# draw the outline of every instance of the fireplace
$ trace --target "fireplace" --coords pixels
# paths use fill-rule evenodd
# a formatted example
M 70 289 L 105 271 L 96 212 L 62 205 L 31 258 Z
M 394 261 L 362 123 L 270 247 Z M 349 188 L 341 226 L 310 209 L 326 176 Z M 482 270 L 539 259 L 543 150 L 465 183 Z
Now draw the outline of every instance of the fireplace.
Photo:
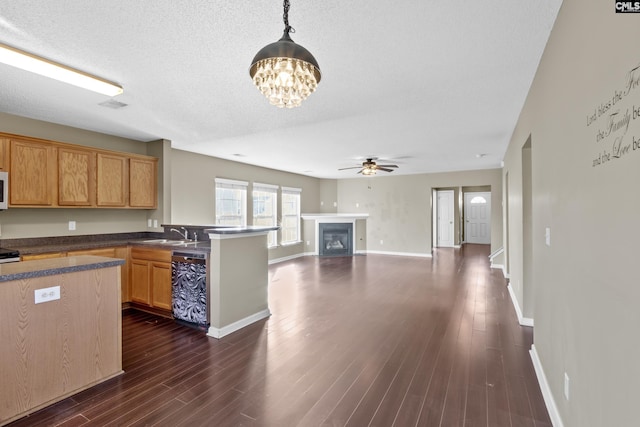
M 348 256 L 353 255 L 353 223 L 319 223 L 319 256 Z

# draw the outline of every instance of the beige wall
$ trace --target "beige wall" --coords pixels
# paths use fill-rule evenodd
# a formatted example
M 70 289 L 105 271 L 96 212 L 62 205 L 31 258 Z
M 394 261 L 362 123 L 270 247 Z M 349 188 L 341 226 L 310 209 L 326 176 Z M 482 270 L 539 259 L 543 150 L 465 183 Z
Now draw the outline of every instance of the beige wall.
M 430 174 L 387 176 L 380 175 L 368 178 L 346 179 L 338 180 L 338 211 L 344 213 L 369 213 L 366 229 L 367 239 L 367 251 L 391 252 L 418 255 L 430 255 L 432 248 L 432 218 L 431 199 L 432 189 L 453 187 L 458 188 L 474 186 L 491 186 L 492 199 L 491 244 L 491 251 L 501 247 L 503 242 L 502 235 L 502 179 L 500 169 Z
M 171 222 L 177 224 L 194 224 L 203 225 L 215 223 L 215 178 L 222 178 L 269 184 L 281 186 L 301 188 L 301 213 L 319 212 L 320 188 L 320 183 L 319 179 L 245 164 L 174 149 L 171 153 Z M 277 259 L 299 254 L 305 252 L 305 231 L 303 227 L 302 243 L 288 246 L 281 246 L 269 250 L 269 260 Z M 250 224 L 252 208 L 248 196 L 248 221 Z
M 640 103 L 640 73 L 631 70 L 640 65 L 640 29 L 638 15 L 614 14 L 614 3 L 595 0 L 565 0 L 563 4 L 506 154 L 504 172 L 509 174 L 509 191 L 505 198 L 509 211 L 509 252 L 511 279 L 520 305 L 529 306 L 528 295 L 533 299 L 534 343 L 564 426 L 637 426 L 637 407 L 640 385 L 640 344 L 636 338 L 638 334 L 640 289 L 637 276 L 639 230 L 638 226 L 640 167 L 640 119 L 637 114 Z M 531 140 L 531 182 L 532 224 L 531 235 L 532 289 L 522 290 L 525 235 L 522 223 L 526 183 L 523 179 L 523 146 L 530 136 Z M 598 142 L 598 131 L 607 134 L 609 115 L 618 110 L 620 117 L 630 113 L 629 125 L 614 130 Z M 569 401 L 563 395 L 564 373 L 571 379 Z M 615 159 L 616 140 L 630 149 Z M 545 244 L 545 230 L 548 226 L 551 231 L 550 247 Z M 617 92 L 624 95 L 607 109 Z M 632 88 L 627 90 L 631 75 L 635 79 Z M 612 156 L 602 163 L 603 151 Z M 601 164 L 593 166 L 599 157 Z

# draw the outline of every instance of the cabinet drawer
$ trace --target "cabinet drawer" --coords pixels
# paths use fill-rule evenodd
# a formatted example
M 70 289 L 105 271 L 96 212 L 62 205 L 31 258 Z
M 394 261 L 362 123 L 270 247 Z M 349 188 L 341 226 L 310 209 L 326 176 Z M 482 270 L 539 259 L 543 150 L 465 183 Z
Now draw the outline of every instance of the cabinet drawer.
M 171 262 L 171 251 L 167 250 L 149 248 L 137 247 L 131 247 L 131 259 L 137 259 L 153 261 L 162 262 Z

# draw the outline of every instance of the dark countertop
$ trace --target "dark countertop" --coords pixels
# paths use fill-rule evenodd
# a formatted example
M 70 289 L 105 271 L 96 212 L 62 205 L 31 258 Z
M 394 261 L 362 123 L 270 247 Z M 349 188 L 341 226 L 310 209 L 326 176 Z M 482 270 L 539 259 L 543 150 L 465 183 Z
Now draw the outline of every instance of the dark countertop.
M 74 256 L 67 257 L 28 261 L 12 263 L 0 264 L 0 282 L 4 282 L 18 280 L 76 272 L 104 268 L 113 267 L 124 264 L 125 260 L 104 257 L 92 256 Z
M 265 232 L 277 230 L 281 228 L 278 226 L 213 226 L 213 227 L 204 229 L 204 232 L 211 234 L 217 234 L 221 235 L 226 234 L 244 234 L 260 232 Z
M 211 247 L 209 239 L 187 244 L 180 244 L 178 239 L 169 238 L 167 243 L 160 243 L 159 240 L 167 239 L 163 233 L 139 232 L 137 233 L 124 233 L 53 237 L 41 238 L 13 239 L 3 239 L 0 244 L 4 248 L 18 250 L 21 255 L 28 255 L 57 252 L 65 252 L 116 247 L 124 247 L 132 245 L 150 247 L 158 249 L 175 250 L 183 251 L 188 250 L 209 253 Z

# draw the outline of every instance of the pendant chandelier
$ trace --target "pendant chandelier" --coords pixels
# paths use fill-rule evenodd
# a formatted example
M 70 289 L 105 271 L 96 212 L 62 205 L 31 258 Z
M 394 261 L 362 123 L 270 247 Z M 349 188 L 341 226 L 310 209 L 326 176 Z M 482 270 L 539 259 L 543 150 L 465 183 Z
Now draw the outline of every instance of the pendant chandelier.
M 285 27 L 283 35 L 281 39 L 262 48 L 255 56 L 250 67 L 250 75 L 255 85 L 268 99 L 271 104 L 281 108 L 291 108 L 299 106 L 310 94 L 314 92 L 321 78 L 321 73 L 317 62 L 311 53 L 299 44 L 295 44 L 288 34 L 296 31 L 288 23 L 288 13 L 290 6 L 289 0 L 284 0 L 284 12 L 283 19 Z

